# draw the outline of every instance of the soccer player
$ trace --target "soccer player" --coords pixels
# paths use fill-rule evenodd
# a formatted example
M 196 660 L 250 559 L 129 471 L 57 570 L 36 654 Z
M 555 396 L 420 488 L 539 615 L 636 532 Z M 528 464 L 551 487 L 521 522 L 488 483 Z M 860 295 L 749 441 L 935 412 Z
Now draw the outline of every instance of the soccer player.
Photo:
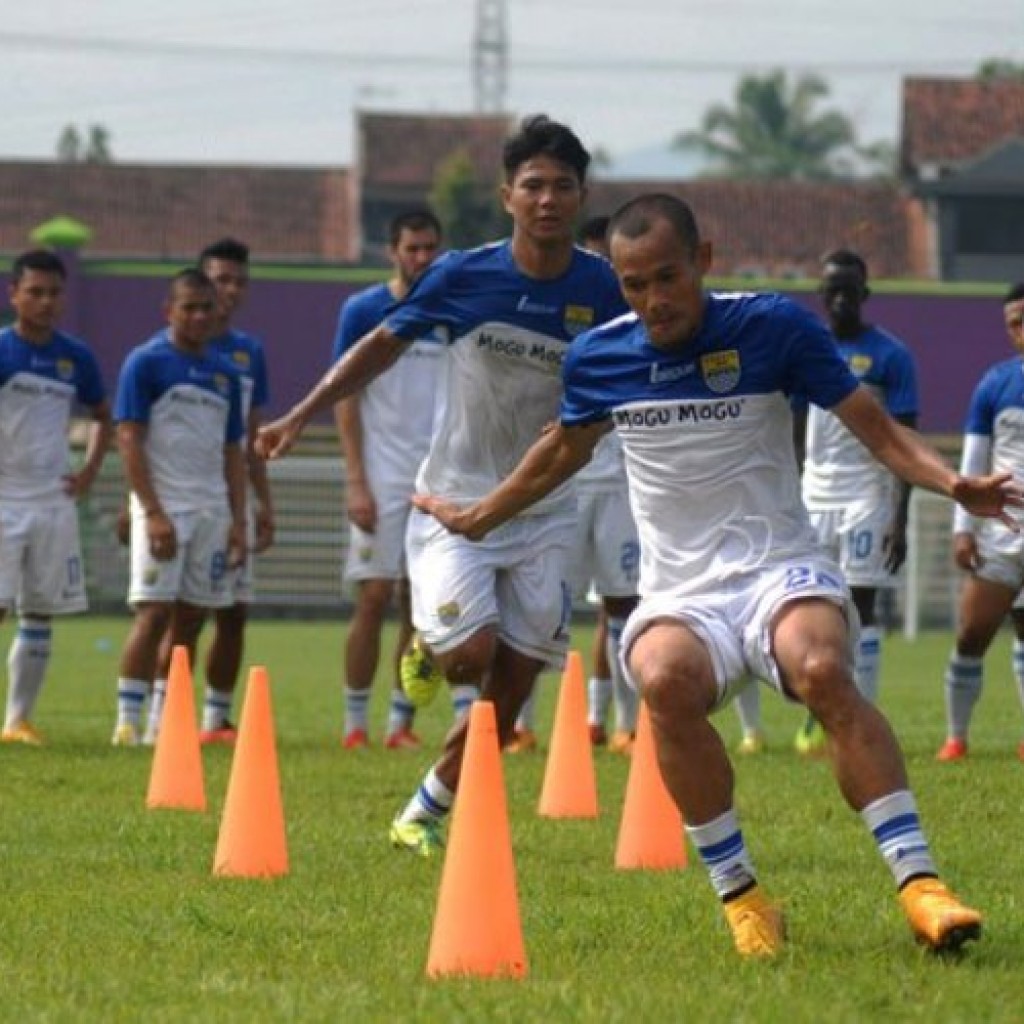
M 8 654 L 8 685 L 2 742 L 41 745 L 44 738 L 30 720 L 46 676 L 51 650 L 52 616 L 85 611 L 86 596 L 75 501 L 87 493 L 102 465 L 112 434 L 110 413 L 99 368 L 89 348 L 57 329 L 65 291 L 66 269 L 59 257 L 47 250 L 30 250 L 16 257 L 11 270 L 8 297 L 15 314 L 13 324 L 0 332 L 0 621 L 16 606 L 19 623 Z M 83 406 L 91 416 L 83 464 L 78 471 L 71 470 L 68 436 L 70 418 L 75 405 Z
M 581 601 L 593 587 L 600 603 L 592 655 L 594 670 L 588 682 L 588 723 L 592 743 L 620 754 L 631 754 L 636 730 L 638 703 L 635 690 L 627 683 L 618 653 L 624 623 L 637 604 L 636 589 L 639 570 L 639 543 L 629 504 L 621 445 L 614 433 L 609 433 L 598 445 L 591 460 L 575 477 L 579 518 L 575 544 L 569 558 L 574 598 Z M 514 754 L 538 748 L 533 718 L 536 699 L 536 688 L 520 711 L 512 740 L 506 749 Z M 609 258 L 606 234 L 609 216 L 589 217 L 578 229 L 577 237 L 583 248 Z M 615 728 L 609 738 L 605 728 L 609 706 L 614 700 Z
M 761 890 L 733 803 L 733 773 L 723 742 L 708 717 L 729 698 L 731 689 L 750 673 L 807 706 L 823 724 L 841 793 L 865 823 L 895 879 L 903 909 L 916 936 L 934 950 L 952 949 L 980 934 L 981 915 L 960 903 L 938 879 L 895 737 L 882 713 L 858 692 L 851 674 L 853 604 L 840 570 L 820 548 L 801 501 L 797 466 L 792 454 L 790 396 L 796 393 L 833 412 L 891 470 L 918 485 L 952 497 L 976 514 L 1010 520 L 1008 508 L 1024 505 L 1024 488 L 1006 475 L 959 477 L 918 436 L 895 423 L 850 371 L 821 323 L 781 295 L 707 294 L 702 283 L 711 261 L 711 243 L 701 239 L 691 209 L 675 196 L 640 195 L 616 212 L 608 229 L 613 265 L 634 313 L 577 338 L 565 359 L 562 416 L 491 494 L 470 504 L 425 494 L 413 500 L 455 535 L 485 540 L 573 475 L 613 424 L 623 442 L 632 504 L 641 540 L 640 604 L 627 624 L 622 643 L 631 677 L 650 709 L 660 768 L 723 907 L 738 952 L 749 957 L 775 956 L 784 946 L 783 915 Z
M 272 545 L 274 532 L 274 511 L 265 463 L 252 447 L 269 395 L 267 367 L 262 341 L 232 324 L 248 293 L 250 279 L 248 246 L 234 238 L 223 238 L 202 249 L 197 264 L 215 286 L 217 301 L 206 351 L 222 356 L 236 369 L 240 379 L 243 421 L 246 425 L 246 455 L 250 493 L 247 508 L 247 555 L 241 564 L 228 575 L 228 585 L 233 591 L 233 603 L 213 610 L 215 630 L 205 661 L 206 682 L 199 742 L 233 744 L 238 734 L 231 720 L 231 707 L 243 656 L 245 631 L 253 589 L 253 554 L 261 553 Z M 155 743 L 166 693 L 166 677 L 174 644 L 188 647 L 191 664 L 195 662 L 196 644 L 207 615 L 207 609 L 188 603 L 176 603 L 170 624 L 161 642 L 147 728 L 143 742 Z
M 115 407 L 118 440 L 130 493 L 130 581 L 128 599 L 135 616 L 121 655 L 117 719 L 112 742 L 120 747 L 139 745 L 142 707 L 156 674 L 159 644 L 168 629 L 176 603 L 203 610 L 227 607 L 234 603 L 233 573 L 246 554 L 246 465 L 240 377 L 232 363 L 207 348 L 217 323 L 218 295 L 213 283 L 201 270 L 190 268 L 172 278 L 165 306 L 168 327 L 130 352 L 121 370 Z
M 378 328 L 361 340 L 288 415 L 260 430 L 260 445 L 269 458 L 285 453 L 315 412 L 360 389 L 428 330 L 442 327 L 448 340 L 442 401 L 429 452 L 416 480 L 418 491 L 474 499 L 494 488 L 556 414 L 561 394 L 560 366 L 572 336 L 622 313 L 626 308 L 609 263 L 574 245 L 574 224 L 582 202 L 589 155 L 572 130 L 541 115 L 528 119 L 504 145 L 502 200 L 513 221 L 512 238 L 473 250 L 452 252 L 436 260 Z M 449 534 L 428 515 L 413 513 L 407 538 L 414 624 L 434 663 L 450 684 L 480 687 L 485 698 L 495 702 L 500 738 L 508 741 L 520 706 L 544 665 L 560 666 L 564 658 L 571 603 L 564 562 L 576 528 L 576 497 L 571 488 L 561 488 L 479 546 Z M 453 804 L 468 724 L 464 716 L 450 731 L 441 757 L 390 829 L 393 844 L 429 858 L 441 847 L 440 825 Z
M 412 729 L 415 707 L 402 690 L 399 673 L 401 655 L 413 637 L 404 544 L 417 470 L 426 455 L 433 425 L 436 391 L 442 363 L 443 346 L 432 335 L 414 341 L 396 363 L 359 393 L 338 402 L 334 411 L 346 465 L 346 482 L 350 535 L 345 577 L 356 584 L 356 597 L 345 645 L 345 722 L 342 744 L 346 750 L 368 746 L 368 711 L 372 685 L 379 663 L 381 635 L 387 610 L 398 593 L 399 632 L 394 659 L 394 680 L 384 747 L 391 749 L 417 749 L 421 743 Z M 333 363 L 382 322 L 389 307 L 406 296 L 413 283 L 436 258 L 441 248 L 441 222 L 427 209 L 412 209 L 395 216 L 389 226 L 388 254 L 395 272 L 389 280 L 352 295 L 342 306 L 332 352 Z
M 1016 600 L 1024 583 L 1024 542 L 1021 537 L 996 530 L 959 507 L 954 512 L 954 555 L 957 566 L 966 573 L 960 592 L 956 641 L 947 666 L 945 681 L 947 737 L 936 757 L 945 762 L 962 760 L 968 753 L 968 733 L 973 710 L 983 688 L 983 658 L 1008 612 L 1012 612 L 1014 626 L 1013 667 L 1021 702 L 1024 707 L 1024 610 Z M 1002 301 L 1006 331 L 1015 354 L 987 370 L 973 394 L 966 421 L 961 466 L 961 473 L 1024 472 L 1024 448 L 1018 428 L 1024 417 L 1024 381 L 1021 358 L 1024 353 L 1024 281 L 1012 287 Z M 1024 761 L 1024 741 L 1018 746 L 1018 756 Z
M 892 588 L 906 556 L 910 486 L 894 477 L 831 412 L 797 401 L 796 437 L 803 440 L 802 496 L 820 541 L 838 563 L 850 587 L 861 625 L 854 658 L 855 681 L 861 693 L 872 702 L 877 700 L 882 635 L 876 608 L 878 590 Z M 870 295 L 867 265 L 856 252 L 836 250 L 824 256 L 819 290 L 831 334 L 851 371 L 873 394 L 897 422 L 915 430 L 918 417 L 917 375 L 912 355 L 902 342 L 884 330 L 863 320 L 862 310 Z M 799 752 L 812 755 L 824 749 L 825 737 L 819 723 L 809 715 L 797 734 L 795 744 Z M 761 731 L 748 705 L 744 723 L 743 750 L 757 749 Z M 759 695 L 756 685 L 742 690 L 737 707 Z

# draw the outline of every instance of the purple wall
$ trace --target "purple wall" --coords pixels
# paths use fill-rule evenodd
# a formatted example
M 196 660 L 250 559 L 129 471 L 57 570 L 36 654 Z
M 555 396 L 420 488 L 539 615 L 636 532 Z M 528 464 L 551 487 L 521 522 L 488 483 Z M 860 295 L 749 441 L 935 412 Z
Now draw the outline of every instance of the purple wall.
M 918 365 L 922 407 L 921 428 L 928 433 L 959 433 L 970 395 L 985 368 L 1011 354 L 1002 323 L 1002 308 L 997 296 L 974 297 L 886 294 L 873 296 L 867 309 L 869 318 L 904 340 L 914 353 Z M 247 304 L 239 318 L 239 325 L 264 339 L 272 383 L 270 414 L 282 411 L 304 394 L 328 366 L 338 308 L 343 299 L 362 286 L 344 283 L 255 280 Z M 114 390 L 118 368 L 129 349 L 149 337 L 162 324 L 161 307 L 167 283 L 164 278 L 86 275 L 71 282 L 65 328 L 90 342 L 100 361 L 110 390 Z M 797 293 L 794 298 L 817 313 L 821 311 L 813 293 Z

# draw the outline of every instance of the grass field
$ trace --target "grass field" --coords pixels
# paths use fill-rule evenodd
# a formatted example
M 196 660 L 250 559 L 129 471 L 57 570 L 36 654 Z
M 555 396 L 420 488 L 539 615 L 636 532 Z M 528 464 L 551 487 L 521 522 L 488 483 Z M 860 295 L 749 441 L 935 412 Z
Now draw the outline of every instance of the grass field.
M 1024 1018 L 1024 874 L 1021 870 L 1024 767 L 1015 756 L 1022 725 L 1004 637 L 990 657 L 989 686 L 976 716 L 970 763 L 943 767 L 932 760 L 943 730 L 941 677 L 949 636 L 929 634 L 913 645 L 892 636 L 885 651 L 883 702 L 901 737 L 935 854 L 954 886 L 986 913 L 986 935 L 961 961 L 937 961 L 915 947 L 893 897 L 890 878 L 857 818 L 843 806 L 825 765 L 800 761 L 789 749 L 798 711 L 766 697 L 770 750 L 737 765 L 739 807 L 762 882 L 789 912 L 791 947 L 776 964 L 739 962 L 700 865 L 672 873 L 616 872 L 612 863 L 628 763 L 604 752 L 596 756 L 602 816 L 595 822 L 553 821 L 537 817 L 543 756 L 505 757 L 504 765 L 529 975 L 524 981 L 427 981 L 424 969 L 441 867 L 390 851 L 385 828 L 428 764 L 448 721 L 447 701 L 439 701 L 420 717 L 425 753 L 340 751 L 339 625 L 256 623 L 251 629 L 249 661 L 267 665 L 271 676 L 291 873 L 275 881 L 216 880 L 210 873 L 231 756 L 221 748 L 203 753 L 210 810 L 205 815 L 144 809 L 151 751 L 110 748 L 117 655 L 127 620 L 91 618 L 60 624 L 51 676 L 36 718 L 52 742 L 46 749 L 0 748 L 0 1019 L 60 1021 L 683 1021 L 1015 1021 Z M 540 722 L 551 723 L 556 677 L 545 677 Z M 738 736 L 731 708 L 718 721 L 731 746 Z M 378 738 L 386 704 L 382 687 L 373 704 Z M 587 651 L 589 631 L 574 638 Z

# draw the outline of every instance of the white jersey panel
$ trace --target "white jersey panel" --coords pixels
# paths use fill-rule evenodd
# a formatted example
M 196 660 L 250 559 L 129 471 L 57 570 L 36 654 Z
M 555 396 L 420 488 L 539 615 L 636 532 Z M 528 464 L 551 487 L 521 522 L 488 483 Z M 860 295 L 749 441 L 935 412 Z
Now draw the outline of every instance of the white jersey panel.
M 576 474 L 575 481 L 579 491 L 590 493 L 598 492 L 602 493 L 621 490 L 626 486 L 624 460 L 621 440 L 614 430 L 601 438 L 593 452 L 590 462 Z

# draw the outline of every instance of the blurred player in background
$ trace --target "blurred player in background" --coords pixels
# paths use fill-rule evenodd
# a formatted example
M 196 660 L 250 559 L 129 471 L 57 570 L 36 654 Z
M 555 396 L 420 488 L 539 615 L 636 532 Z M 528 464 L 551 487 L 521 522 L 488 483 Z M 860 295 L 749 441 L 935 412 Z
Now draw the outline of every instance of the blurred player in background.
M 958 506 L 954 511 L 954 559 L 965 574 L 960 593 L 956 641 L 947 666 L 945 681 L 947 737 L 936 757 L 943 762 L 960 761 L 968 754 L 968 735 L 973 709 L 983 689 L 983 658 L 1008 612 L 1012 612 L 1015 633 L 1011 661 L 1021 702 L 1024 708 L 1024 610 L 1018 596 L 1024 583 L 1024 537 L 991 528 L 987 521 L 975 519 Z M 969 408 L 963 439 L 961 473 L 970 474 L 1006 471 L 1024 476 L 1024 441 L 1021 429 L 1024 419 L 1024 281 L 1012 287 L 1003 299 L 1004 325 L 1015 355 L 989 369 L 975 389 Z M 1024 762 L 1024 740 L 1018 747 L 1018 757 Z
M 65 291 L 66 269 L 60 258 L 47 250 L 31 250 L 16 257 L 11 270 L 8 295 L 15 322 L 0 332 L 0 621 L 15 607 L 19 621 L 7 658 L 8 684 L 4 723 L 0 741 L 40 746 L 44 739 L 31 720 L 46 674 L 51 654 L 52 616 L 85 611 L 86 594 L 75 501 L 87 494 L 100 469 L 112 435 L 110 412 L 98 364 L 87 346 L 57 329 Z M 81 469 L 71 469 L 68 433 L 74 407 L 83 406 L 91 417 Z
M 911 488 L 879 463 L 851 431 L 832 413 L 800 401 L 795 404 L 795 432 L 802 461 L 802 497 L 822 545 L 841 566 L 862 624 L 855 654 L 855 678 L 859 691 L 871 702 L 877 701 L 883 631 L 877 620 L 877 590 L 894 587 L 907 553 L 907 521 Z M 836 250 L 824 256 L 819 290 L 829 329 L 849 369 L 899 424 L 916 429 L 919 411 L 916 367 L 908 348 L 893 335 L 863 320 L 862 310 L 870 295 L 867 265 L 856 252 Z M 754 684 L 742 690 L 737 704 L 745 730 L 740 751 L 753 752 L 761 747 L 759 689 Z M 825 736 L 820 724 L 809 714 L 794 739 L 797 751 L 809 755 L 824 752 Z
M 200 742 L 233 744 L 237 735 L 230 711 L 243 658 L 245 632 L 253 590 L 253 556 L 270 548 L 274 535 L 274 508 L 264 460 L 255 453 L 253 443 L 269 397 L 268 374 L 263 345 L 258 338 L 233 326 L 233 320 L 245 301 L 250 283 L 250 248 L 234 238 L 222 238 L 203 249 L 196 263 L 209 278 L 216 289 L 217 301 L 207 351 L 225 358 L 236 370 L 240 378 L 243 420 L 246 424 L 246 454 L 249 484 L 247 550 L 243 563 L 229 574 L 227 583 L 234 593 L 231 605 L 214 610 L 214 633 L 205 660 L 205 690 L 200 733 Z M 173 645 L 182 644 L 189 649 L 190 663 L 195 665 L 197 641 L 208 610 L 190 603 L 178 603 L 161 644 L 145 742 L 155 743 L 166 692 L 166 677 Z
M 405 555 L 405 537 L 417 472 L 429 448 L 435 412 L 435 397 L 442 365 L 443 345 L 430 334 L 411 344 L 397 362 L 358 393 L 337 403 L 334 412 L 346 466 L 346 487 L 350 532 L 345 578 L 355 583 L 355 605 L 345 641 L 345 720 L 342 745 L 349 750 L 368 746 L 368 715 L 372 684 L 378 667 L 383 626 L 392 601 L 398 596 L 399 632 L 394 655 L 394 678 L 384 745 L 391 749 L 415 749 L 421 745 L 412 728 L 416 708 L 402 690 L 399 672 L 401 656 L 413 636 Z M 350 348 L 384 320 L 387 309 L 407 295 L 411 286 L 440 253 L 441 223 L 428 209 L 412 209 L 395 216 L 389 226 L 388 253 L 394 272 L 389 280 L 353 294 L 342 306 L 332 352 L 332 364 L 338 361 Z
M 172 278 L 165 306 L 168 327 L 129 353 L 120 373 L 115 410 L 117 435 L 130 494 L 130 579 L 128 599 L 135 616 L 121 656 L 118 684 L 118 713 L 112 742 L 119 747 L 139 745 L 142 708 L 156 674 L 160 646 L 176 608 L 191 621 L 201 621 L 204 610 L 230 607 L 235 601 L 234 572 L 246 556 L 246 450 L 241 381 L 233 363 L 207 348 L 218 323 L 218 294 L 211 280 L 199 269 L 187 269 Z

